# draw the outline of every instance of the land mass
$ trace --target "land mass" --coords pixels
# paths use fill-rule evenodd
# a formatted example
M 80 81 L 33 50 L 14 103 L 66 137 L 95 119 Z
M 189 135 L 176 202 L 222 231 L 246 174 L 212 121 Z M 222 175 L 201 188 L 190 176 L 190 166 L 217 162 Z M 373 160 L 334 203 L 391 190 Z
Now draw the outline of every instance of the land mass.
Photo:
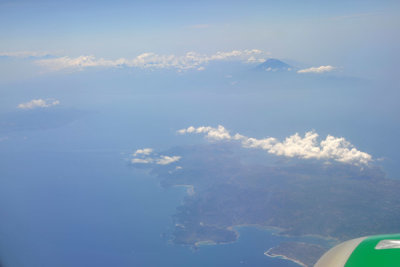
M 238 235 L 232 228 L 238 225 L 257 225 L 263 227 L 275 227 L 281 229 L 279 235 L 298 236 L 315 235 L 340 241 L 367 235 L 400 232 L 400 199 L 398 195 L 400 188 L 400 181 L 385 178 L 384 174 L 378 167 L 370 166 L 361 167 L 348 164 L 307 160 L 285 160 L 238 148 L 230 144 L 214 144 L 175 148 L 167 152 L 182 157 L 179 170 L 171 171 L 176 166 L 153 166 L 152 173 L 158 177 L 162 186 L 169 187 L 180 185 L 192 185 L 194 189 L 186 197 L 173 216 L 176 227 L 173 232 L 173 243 L 194 246 L 204 242 L 223 243 L 236 241 Z M 270 251 L 271 255 L 278 254 L 293 259 L 298 259 L 308 266 L 312 260 L 304 259 L 298 245 L 287 244 Z M 308 255 L 314 260 L 321 254 L 319 250 Z M 304 249 L 316 249 L 308 246 Z
M 301 242 L 283 242 L 277 246 L 270 249 L 263 254 L 269 257 L 278 257 L 287 260 L 289 260 L 301 266 L 308 267 L 312 267 L 318 259 L 322 256 L 326 249 L 318 245 Z

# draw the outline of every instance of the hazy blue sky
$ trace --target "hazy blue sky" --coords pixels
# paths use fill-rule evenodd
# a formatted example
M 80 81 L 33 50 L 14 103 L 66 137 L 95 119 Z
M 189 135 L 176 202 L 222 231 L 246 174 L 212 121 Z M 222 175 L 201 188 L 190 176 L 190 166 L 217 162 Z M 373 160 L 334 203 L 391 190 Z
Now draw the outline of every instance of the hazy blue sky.
M 21 51 L 38 51 L 70 56 L 91 55 L 108 58 L 133 57 L 144 52 L 154 52 L 162 54 L 180 54 L 190 51 L 205 53 L 255 48 L 270 52 L 272 57 L 285 58 L 309 64 L 329 64 L 347 68 L 355 73 L 360 73 L 358 69 L 390 72 L 399 58 L 396 51 L 399 46 L 399 1 L 294 1 L 279 1 L 111 1 L 4 1 L 0 2 L 1 43 L 0 52 Z

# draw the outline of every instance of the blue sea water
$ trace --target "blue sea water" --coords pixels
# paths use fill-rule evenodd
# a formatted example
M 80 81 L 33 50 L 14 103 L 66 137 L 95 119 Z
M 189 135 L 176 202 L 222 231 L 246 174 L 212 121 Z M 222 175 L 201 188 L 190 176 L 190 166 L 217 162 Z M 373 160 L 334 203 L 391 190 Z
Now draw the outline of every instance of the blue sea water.
M 0 256 L 3 266 L 23 267 L 120 266 L 297 266 L 291 262 L 267 257 L 262 253 L 285 238 L 275 236 L 270 232 L 248 227 L 240 228 L 240 238 L 236 243 L 212 246 L 202 246 L 195 251 L 188 247 L 174 245 L 170 241 L 173 224 L 171 217 L 187 192 L 184 188 L 162 189 L 155 178 L 143 171 L 132 168 L 127 161 L 128 153 L 132 152 L 136 144 L 132 143 L 132 150 L 126 149 L 125 139 L 110 140 L 108 131 L 101 131 L 95 123 L 98 115 L 94 114 L 60 128 L 32 131 L 22 131 L 9 134 L 9 139 L 1 144 L 0 214 L 1 218 L 0 231 Z

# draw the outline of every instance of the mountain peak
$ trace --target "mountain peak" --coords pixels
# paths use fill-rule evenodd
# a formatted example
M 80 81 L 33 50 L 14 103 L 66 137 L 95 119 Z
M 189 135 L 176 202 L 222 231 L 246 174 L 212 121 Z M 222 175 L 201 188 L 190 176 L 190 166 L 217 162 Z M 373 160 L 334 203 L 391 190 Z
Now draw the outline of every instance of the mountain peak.
M 271 58 L 269 59 L 257 66 L 257 69 L 270 72 L 276 72 L 289 71 L 293 69 L 293 67 L 282 61 L 277 59 Z

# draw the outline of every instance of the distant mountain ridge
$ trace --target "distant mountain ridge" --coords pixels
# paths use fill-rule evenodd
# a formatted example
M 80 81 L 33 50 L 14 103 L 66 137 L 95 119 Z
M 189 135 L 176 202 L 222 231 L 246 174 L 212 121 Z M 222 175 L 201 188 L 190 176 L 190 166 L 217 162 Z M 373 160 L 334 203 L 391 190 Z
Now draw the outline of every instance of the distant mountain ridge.
M 294 68 L 293 67 L 286 63 L 280 60 L 272 58 L 269 59 L 257 66 L 256 69 L 259 70 L 271 72 L 283 72 L 290 71 Z

